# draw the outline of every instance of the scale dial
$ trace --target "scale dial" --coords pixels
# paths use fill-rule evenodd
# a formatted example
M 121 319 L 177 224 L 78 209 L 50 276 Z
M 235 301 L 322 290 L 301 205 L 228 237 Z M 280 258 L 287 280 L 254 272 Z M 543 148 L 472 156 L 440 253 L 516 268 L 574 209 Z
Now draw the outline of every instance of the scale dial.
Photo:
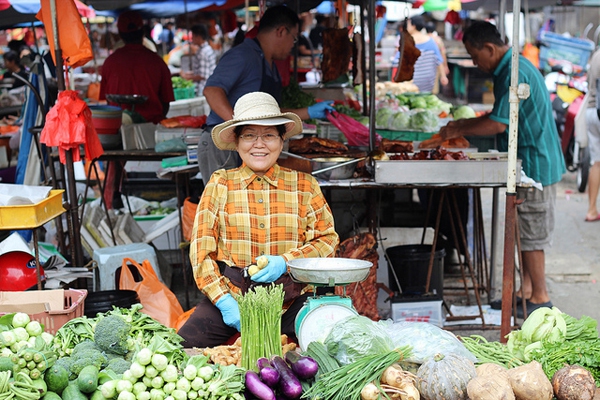
M 329 304 L 325 303 L 304 313 L 306 306 L 300 311 L 296 319 L 296 333 L 299 343 L 300 348 L 305 350 L 310 342 L 315 341 L 323 342 L 331 330 L 334 324 L 345 318 L 358 315 L 354 309 L 344 305 L 336 304 Z

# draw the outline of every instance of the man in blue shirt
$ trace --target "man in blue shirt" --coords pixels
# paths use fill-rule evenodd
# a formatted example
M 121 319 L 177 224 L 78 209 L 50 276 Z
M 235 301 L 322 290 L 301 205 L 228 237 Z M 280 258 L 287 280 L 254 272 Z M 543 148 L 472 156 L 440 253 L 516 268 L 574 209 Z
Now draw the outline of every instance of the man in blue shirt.
M 281 5 L 269 8 L 260 20 L 257 36 L 253 38 L 246 38 L 243 43 L 231 49 L 223 55 L 212 75 L 208 78 L 203 93 L 211 109 L 207 122 L 207 128 L 200 138 L 198 145 L 198 164 L 205 185 L 214 171 L 223 168 L 227 169 L 239 166 L 240 161 L 236 151 L 225 151 L 217 149 L 211 138 L 212 127 L 233 118 L 233 106 L 240 97 L 248 93 L 257 91 L 270 93 L 281 106 L 282 88 L 281 78 L 274 61 L 286 59 L 297 41 L 300 20 L 297 14 L 289 7 Z M 325 119 L 325 110 L 334 110 L 330 102 L 321 102 L 306 108 L 294 110 L 283 110 L 293 112 L 303 119 L 314 118 Z
M 527 83 L 530 88 L 530 96 L 519 103 L 517 156 L 522 162 L 522 168 L 526 175 L 543 186 L 543 190 L 521 187 L 517 188 L 518 198 L 525 198 L 525 203 L 518 205 L 518 216 L 520 225 L 522 264 L 524 278 L 521 284 L 520 294 L 525 300 L 528 315 L 538 307 L 552 307 L 545 281 L 545 249 L 550 247 L 554 225 L 554 217 L 556 194 L 556 183 L 560 181 L 566 169 L 560 146 L 558 133 L 553 119 L 550 99 L 542 75 L 528 60 L 520 55 L 519 62 L 519 83 Z M 512 49 L 504 42 L 495 26 L 485 21 L 476 21 L 464 31 L 463 42 L 474 63 L 480 70 L 493 74 L 495 103 L 491 113 L 477 118 L 459 120 L 451 122 L 440 130 L 440 135 L 445 139 L 461 136 L 479 136 L 499 134 L 498 146 L 500 151 L 508 151 L 509 93 Z M 517 316 L 523 317 L 522 307 L 517 298 Z

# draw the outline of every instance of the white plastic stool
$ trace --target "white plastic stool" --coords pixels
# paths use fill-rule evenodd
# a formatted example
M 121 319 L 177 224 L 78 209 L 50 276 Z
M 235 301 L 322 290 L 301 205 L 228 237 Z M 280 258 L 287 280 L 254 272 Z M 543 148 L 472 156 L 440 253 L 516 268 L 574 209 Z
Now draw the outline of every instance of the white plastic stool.
M 159 279 L 162 281 L 157 258 L 154 248 L 146 243 L 132 243 L 134 244 L 121 245 L 110 247 L 102 248 L 94 250 L 93 259 L 97 263 L 99 272 L 100 290 L 116 290 L 115 279 L 116 270 L 123 265 L 122 264 L 124 258 L 129 258 L 141 264 L 144 260 L 148 260 L 151 264 Z

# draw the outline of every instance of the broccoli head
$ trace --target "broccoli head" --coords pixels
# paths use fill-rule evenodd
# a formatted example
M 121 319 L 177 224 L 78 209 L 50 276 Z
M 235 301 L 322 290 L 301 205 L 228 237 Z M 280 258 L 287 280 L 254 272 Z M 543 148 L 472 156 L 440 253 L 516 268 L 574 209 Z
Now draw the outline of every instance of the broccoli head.
M 71 372 L 71 369 L 72 361 L 70 357 L 63 357 L 56 360 L 55 365 L 59 365 L 63 367 L 68 371 L 70 376 L 69 377 L 70 380 L 75 378 L 77 376 Z
M 93 365 L 100 369 L 106 366 L 108 362 L 108 360 L 104 353 L 96 348 L 90 347 L 79 348 L 81 349 L 75 349 L 71 356 L 71 362 L 70 371 L 74 374 L 78 375 L 83 368 L 88 365 Z
M 95 350 L 102 351 L 96 344 L 94 341 L 90 340 L 86 340 L 84 341 L 79 343 L 73 348 L 72 355 L 76 354 L 79 352 L 86 350 Z
M 126 360 L 122 358 L 112 358 L 109 362 L 106 368 L 118 374 L 122 374 L 130 368 L 131 364 L 131 362 Z
M 102 318 L 97 322 L 95 330 L 94 339 L 95 343 L 104 351 L 108 353 L 112 353 L 124 355 L 128 352 L 128 341 L 131 325 L 121 317 L 116 315 L 109 315 Z

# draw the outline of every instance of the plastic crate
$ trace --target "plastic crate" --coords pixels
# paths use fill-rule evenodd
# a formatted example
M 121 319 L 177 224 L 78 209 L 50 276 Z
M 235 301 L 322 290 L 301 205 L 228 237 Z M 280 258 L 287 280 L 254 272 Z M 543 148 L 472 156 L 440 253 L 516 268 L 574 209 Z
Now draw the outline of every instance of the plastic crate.
M 338 141 L 342 142 L 346 142 L 346 139 L 342 132 L 330 122 L 321 121 L 317 121 L 317 136 L 321 138 L 329 139 Z
M 193 85 L 192 87 L 182 88 L 175 88 L 174 91 L 174 96 L 176 101 L 186 99 L 190 99 L 195 97 L 195 88 Z
M 5 230 L 14 229 L 21 229 L 36 228 L 42 225 L 65 212 L 62 203 L 62 195 L 65 190 L 51 190 L 47 198 L 35 204 L 27 205 L 0 206 L 0 227 Z
M 64 291 L 64 310 L 58 311 L 47 311 L 31 314 L 29 314 L 30 318 L 44 325 L 44 331 L 54 334 L 65 324 L 69 321 L 74 318 L 80 317 L 84 315 L 84 302 L 88 292 L 84 289 L 69 289 Z M 7 313 L 0 313 L 2 315 Z
M 555 60 L 560 61 L 569 61 L 575 68 L 576 72 L 580 72 L 585 70 L 589 58 L 595 47 L 594 42 L 588 39 L 566 37 L 552 32 L 543 32 L 541 37 L 542 45 L 540 49 L 540 69 L 544 69 Z

